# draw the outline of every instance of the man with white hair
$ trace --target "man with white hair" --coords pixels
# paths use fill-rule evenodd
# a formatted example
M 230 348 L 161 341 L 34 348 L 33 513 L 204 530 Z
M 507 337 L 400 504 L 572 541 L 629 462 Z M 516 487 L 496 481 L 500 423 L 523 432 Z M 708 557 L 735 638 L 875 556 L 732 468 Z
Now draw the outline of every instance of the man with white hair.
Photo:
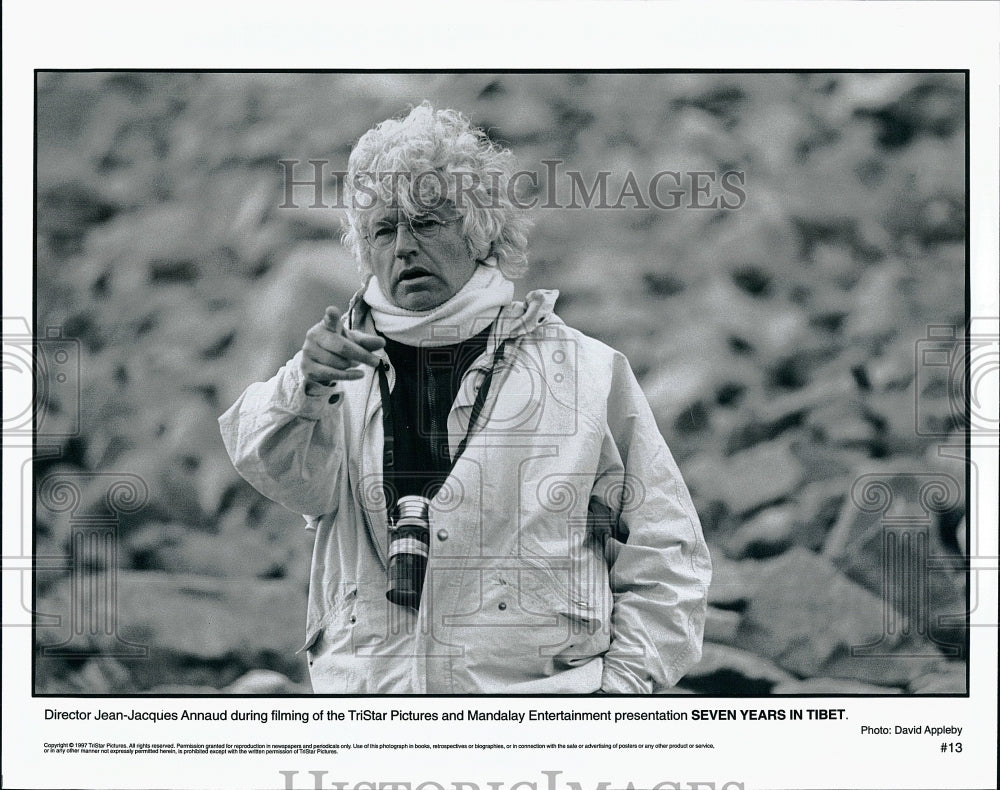
M 268 382 L 252 384 L 220 419 L 225 445 L 238 471 L 264 495 L 303 515 L 315 533 L 305 643 L 314 691 L 353 694 L 526 694 L 652 693 L 672 686 L 700 656 L 711 563 L 690 497 L 625 357 L 564 324 L 552 310 L 559 292 L 540 290 L 515 303 L 512 279 L 526 271 L 528 218 L 512 192 L 513 156 L 452 109 L 436 111 L 425 102 L 400 120 L 387 120 L 364 134 L 351 154 L 347 181 L 348 222 L 345 240 L 367 281 L 343 314 L 334 306 L 308 332 L 302 349 Z

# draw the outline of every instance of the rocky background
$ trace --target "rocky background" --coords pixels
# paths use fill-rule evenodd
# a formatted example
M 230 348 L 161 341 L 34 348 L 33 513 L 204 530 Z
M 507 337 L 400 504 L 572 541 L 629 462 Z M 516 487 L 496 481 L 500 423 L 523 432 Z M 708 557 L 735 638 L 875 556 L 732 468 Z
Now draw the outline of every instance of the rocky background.
M 312 208 L 312 187 L 296 188 L 293 208 L 284 207 L 282 160 L 301 160 L 295 178 L 310 178 L 309 159 L 326 160 L 326 172 L 344 168 L 352 142 L 373 124 L 423 99 L 458 108 L 514 148 L 524 169 L 546 173 L 541 160 L 558 159 L 590 180 L 606 169 L 612 204 L 629 170 L 643 187 L 658 170 L 746 173 L 741 207 L 611 210 L 539 210 L 532 238 L 533 270 L 518 288 L 559 287 L 559 312 L 567 322 L 627 353 L 691 489 L 716 563 L 704 656 L 676 691 L 732 695 L 952 693 L 965 691 L 965 577 L 952 569 L 965 550 L 964 466 L 955 346 L 933 326 L 964 325 L 965 144 L 963 76 L 927 74 L 675 75 L 40 74 L 37 111 L 37 328 L 60 327 L 71 371 L 79 355 L 79 380 L 44 385 L 36 479 L 37 629 L 36 691 L 43 693 L 298 693 L 310 690 L 301 655 L 310 541 L 299 517 L 260 497 L 236 475 L 222 447 L 215 419 L 250 381 L 267 378 L 293 353 L 327 304 L 344 304 L 359 280 L 339 241 L 340 210 Z M 716 183 L 709 197 L 683 196 L 684 205 L 725 197 Z

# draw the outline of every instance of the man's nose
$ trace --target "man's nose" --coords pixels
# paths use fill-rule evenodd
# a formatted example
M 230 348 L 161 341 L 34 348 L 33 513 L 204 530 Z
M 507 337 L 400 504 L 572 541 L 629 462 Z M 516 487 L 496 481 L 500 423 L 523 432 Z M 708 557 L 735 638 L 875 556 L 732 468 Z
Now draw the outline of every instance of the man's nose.
M 407 221 L 400 221 L 397 225 L 397 229 L 395 247 L 395 257 L 400 258 L 404 258 L 416 253 L 418 250 L 417 242 L 411 229 Z

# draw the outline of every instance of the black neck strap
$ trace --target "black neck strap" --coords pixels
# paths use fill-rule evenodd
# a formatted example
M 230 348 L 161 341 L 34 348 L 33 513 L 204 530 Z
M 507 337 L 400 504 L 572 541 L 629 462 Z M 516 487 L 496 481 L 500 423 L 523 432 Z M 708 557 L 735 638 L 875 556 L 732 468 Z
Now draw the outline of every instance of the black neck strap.
M 472 408 L 466 433 L 460 443 L 451 465 L 452 470 L 464 451 L 476 427 L 482 410 L 487 399 L 495 370 L 504 356 L 507 338 L 499 344 L 494 352 L 490 367 L 486 373 L 478 391 Z
M 391 396 L 387 374 L 388 364 L 382 360 L 377 369 L 381 399 L 384 441 L 383 446 L 383 481 L 387 480 L 389 474 L 394 467 L 394 448 L 395 440 Z M 504 339 L 497 347 L 493 354 L 492 362 L 480 386 L 473 404 L 466 433 L 459 445 L 456 453 L 451 462 L 452 469 L 464 452 L 476 426 L 487 399 L 494 374 L 499 362 L 503 359 L 508 339 Z

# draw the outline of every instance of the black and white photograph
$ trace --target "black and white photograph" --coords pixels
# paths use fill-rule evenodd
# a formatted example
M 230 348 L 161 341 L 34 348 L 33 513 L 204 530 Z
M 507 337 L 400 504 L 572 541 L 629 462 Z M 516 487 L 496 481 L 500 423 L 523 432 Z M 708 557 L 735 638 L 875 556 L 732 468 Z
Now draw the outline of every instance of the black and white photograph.
M 38 73 L 38 326 L 55 327 L 78 372 L 79 391 L 54 388 L 42 428 L 60 439 L 36 463 L 36 553 L 69 561 L 36 577 L 35 692 L 42 694 L 965 694 L 965 391 L 961 388 L 966 284 L 966 75 L 946 72 L 630 73 Z
M 1000 371 L 1000 63 L 995 59 L 1000 3 L 690 2 L 466 5 L 193 3 L 143 9 L 100 0 L 88 5 L 3 6 L 3 394 L 2 787 L 320 790 L 894 790 L 995 788 L 997 686 L 997 484 Z

